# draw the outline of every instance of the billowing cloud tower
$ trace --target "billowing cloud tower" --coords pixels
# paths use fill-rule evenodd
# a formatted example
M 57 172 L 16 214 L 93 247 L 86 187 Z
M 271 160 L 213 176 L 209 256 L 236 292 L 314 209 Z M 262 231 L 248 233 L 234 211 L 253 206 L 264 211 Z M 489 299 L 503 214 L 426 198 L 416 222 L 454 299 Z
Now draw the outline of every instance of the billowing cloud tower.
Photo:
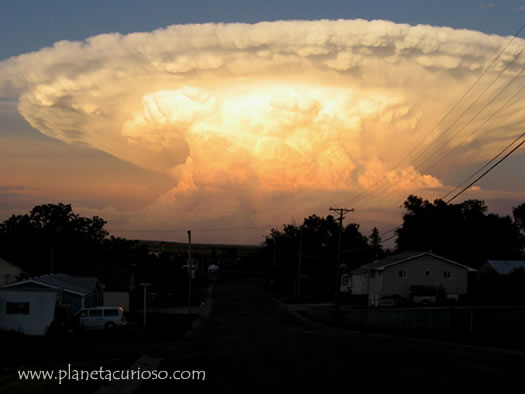
M 66 142 L 86 144 L 143 167 L 172 175 L 173 187 L 134 219 L 143 227 L 174 225 L 234 228 L 279 224 L 320 210 L 322 215 L 330 204 L 344 203 L 360 192 L 374 191 L 378 181 L 388 185 L 386 196 L 373 202 L 376 209 L 398 206 L 400 198 L 423 189 L 443 190 L 442 181 L 409 161 L 399 164 L 399 159 L 439 124 L 420 147 L 431 147 L 447 124 L 438 122 L 509 40 L 472 31 L 425 26 L 400 25 L 385 21 L 335 20 L 232 24 L 177 25 L 147 33 L 97 35 L 82 42 L 58 41 L 54 46 L 0 62 L 0 89 L 4 95 L 17 96 L 19 113 L 39 132 Z M 460 155 L 450 155 L 444 165 L 451 167 L 489 157 L 497 147 L 497 142 L 516 134 L 523 110 L 509 104 L 509 110 L 493 119 L 484 129 L 482 146 L 473 138 L 462 144 Z M 525 62 L 512 59 L 523 47 L 523 41 L 515 40 L 485 77 L 489 81 L 505 70 L 495 89 L 511 79 Z M 481 117 L 466 125 L 471 128 L 482 123 Z M 458 138 L 446 143 L 446 150 L 456 146 Z M 468 116 L 456 126 L 466 124 Z

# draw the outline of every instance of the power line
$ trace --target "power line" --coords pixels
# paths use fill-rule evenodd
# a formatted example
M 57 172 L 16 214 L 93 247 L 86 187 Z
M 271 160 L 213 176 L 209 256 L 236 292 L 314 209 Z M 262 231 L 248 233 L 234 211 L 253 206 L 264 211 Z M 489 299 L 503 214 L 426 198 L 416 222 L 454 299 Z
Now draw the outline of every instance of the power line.
M 473 136 L 479 132 L 491 119 L 499 113 L 520 93 L 525 89 L 525 85 L 517 91 L 502 105 L 496 110 L 477 128 L 474 131 L 463 138 L 460 143 L 446 152 L 438 159 L 431 164 L 431 165 L 420 171 L 422 173 L 426 173 L 433 168 L 446 157 L 461 146 L 468 138 Z M 439 152 L 441 148 L 448 144 L 455 137 L 462 131 L 483 111 L 499 97 L 525 70 L 525 66 L 514 76 L 483 108 L 450 138 L 429 156 L 424 160 L 427 161 Z M 383 193 L 382 196 L 388 195 L 395 191 L 400 189 L 408 181 L 402 180 L 401 182 L 394 185 L 390 185 L 386 184 L 387 190 L 387 194 Z M 371 198 L 366 201 L 364 205 L 360 205 L 361 209 L 370 204 L 373 198 L 386 188 L 382 187 L 371 194 Z
M 447 197 L 456 190 L 458 189 L 488 166 L 500 156 L 508 149 L 517 142 L 521 138 L 525 136 L 525 131 L 502 150 L 499 153 L 486 163 L 479 169 L 462 182 L 462 183 L 442 197 L 441 198 L 441 199 L 445 199 Z
M 525 50 L 525 46 L 517 55 L 515 55 L 511 62 L 507 64 L 507 66 L 503 69 L 500 72 L 497 76 L 476 98 L 461 114 L 455 121 L 444 130 L 434 142 L 436 142 L 446 135 L 457 122 L 475 105 L 504 73 L 517 59 L 523 52 Z M 430 145 L 420 153 L 411 163 L 416 164 L 420 157 L 430 149 L 433 145 Z M 425 160 L 418 164 L 421 165 Z M 478 115 L 476 114 L 473 119 Z
M 488 169 L 468 185 L 465 187 L 459 192 L 447 201 L 447 203 L 449 203 L 462 194 L 478 181 L 481 179 L 496 167 L 514 152 L 522 146 L 525 142 L 525 137 L 521 143 L 520 143 L 494 164 Z M 525 136 L 525 133 L 521 134 Z
M 395 170 L 406 159 L 421 146 L 421 145 L 460 104 L 467 96 L 483 77 L 493 66 L 510 45 L 519 35 L 525 27 L 524 23 L 503 48 L 491 62 L 482 72 L 474 82 L 467 90 L 428 133 L 420 140 L 416 144 L 403 158 L 394 165 L 391 170 Z M 369 191 L 364 190 L 348 201 L 355 203 L 360 200 L 361 200 L 363 196 L 369 193 Z M 376 184 L 380 188 L 387 182 L 383 179 Z M 488 86 L 490 87 L 502 74 L 501 72 L 494 81 Z M 377 186 L 371 193 L 377 193 L 378 189 Z M 512 64 L 517 57 L 516 55 L 511 63 Z M 504 71 L 511 65 L 509 65 L 502 71 Z M 415 160 L 421 156 L 419 155 Z M 455 121 L 459 120 L 459 118 Z
M 451 137 L 437 148 L 431 155 L 424 159 L 416 166 L 416 162 L 421 156 L 429 150 L 433 146 L 429 146 L 420 153 L 410 164 L 414 166 L 416 170 L 424 163 L 434 156 L 468 126 L 513 83 L 525 70 L 525 65 L 506 85 L 499 90 L 497 94 L 490 99 L 472 118 Z M 436 140 L 437 141 L 450 131 L 452 126 L 456 124 L 488 90 L 500 77 L 504 71 L 508 69 L 521 54 L 525 50 L 525 46 L 502 71 L 498 75 L 491 83 L 468 107 Z M 391 194 L 394 190 L 399 190 L 400 186 L 404 185 L 407 182 L 403 180 L 395 185 L 390 185 L 385 183 L 370 194 L 371 198 L 368 199 L 364 206 L 369 205 L 375 196 L 382 192 L 384 189 L 388 189 L 386 195 Z M 487 119 L 480 127 L 470 134 L 471 136 L 477 133 L 481 128 L 484 125 L 505 106 L 502 106 Z M 446 152 L 442 157 L 443 158 L 459 147 L 459 145 Z M 438 162 L 434 162 L 430 167 L 420 172 L 424 173 L 435 166 Z M 517 91 L 506 103 L 510 102 L 518 92 Z M 466 139 L 465 137 L 461 143 L 463 143 Z M 360 209 L 364 207 L 363 205 L 360 205 Z M 383 198 L 386 194 L 382 194 Z M 417 174 L 414 170 L 414 174 L 417 175 Z
M 484 126 L 496 115 L 500 113 L 504 108 L 508 106 L 509 103 L 525 89 L 525 86 L 524 86 L 518 90 L 504 103 L 495 111 L 476 129 L 470 134 L 464 137 L 458 145 L 451 149 L 441 156 L 433 163 L 428 167 L 423 170 L 423 173 L 426 173 L 433 168 L 439 163 L 446 157 L 464 143 L 469 137 L 471 138 L 479 132 L 482 128 Z M 449 140 L 447 143 L 451 141 Z
M 466 191 L 477 182 L 489 173 L 525 143 L 525 138 L 522 141 L 508 152 L 500 159 L 478 177 L 457 193 L 453 197 L 446 201 L 447 204 L 451 202 L 462 194 Z M 492 162 L 511 146 L 515 144 L 520 138 L 525 137 L 525 130 L 522 134 L 509 145 L 502 150 L 498 154 L 482 167 L 483 169 Z M 387 234 L 393 232 L 403 227 L 403 224 L 389 230 L 382 234 Z M 385 242 L 390 240 L 396 237 L 396 234 L 393 235 L 383 240 Z M 416 227 L 417 225 L 421 224 L 422 220 L 416 223 L 409 227 L 410 228 Z M 425 219 L 432 215 L 432 213 L 425 217 Z M 475 174 L 481 172 L 480 168 Z M 471 175 L 468 179 L 470 179 L 475 175 Z M 467 181 L 465 181 L 461 184 L 463 184 Z M 454 190 L 456 190 L 460 187 L 458 187 Z M 447 195 L 451 194 L 449 192 Z
M 437 148 L 434 153 L 433 153 L 418 164 L 415 164 L 420 155 L 414 161 L 414 165 L 418 167 L 435 155 L 437 152 L 445 146 L 456 136 L 468 126 L 490 105 L 520 76 L 525 69 L 525 65 L 501 90 L 494 96 L 462 127 L 448 140 Z M 517 58 L 525 50 L 525 46 L 513 60 L 500 74 L 501 75 Z M 446 130 L 434 143 L 443 137 L 450 129 L 450 127 L 446 129 Z M 477 101 L 477 100 L 469 106 L 462 115 L 466 113 Z M 490 85 L 478 98 L 482 96 L 492 85 Z M 423 153 L 429 150 L 433 146 L 429 146 Z
M 511 39 L 491 62 L 483 71 L 476 80 L 467 90 L 455 104 L 447 112 L 439 121 L 433 129 L 425 135 L 423 139 L 418 142 L 410 151 L 408 154 L 406 154 L 396 166 L 396 167 L 414 152 L 433 132 L 457 107 L 463 100 L 472 90 L 478 83 L 482 78 L 493 66 L 496 62 L 506 50 L 509 46 L 525 27 L 524 23 L 520 28 L 514 35 Z M 501 72 L 496 79 L 497 80 L 501 74 Z M 515 57 L 513 61 L 517 58 Z

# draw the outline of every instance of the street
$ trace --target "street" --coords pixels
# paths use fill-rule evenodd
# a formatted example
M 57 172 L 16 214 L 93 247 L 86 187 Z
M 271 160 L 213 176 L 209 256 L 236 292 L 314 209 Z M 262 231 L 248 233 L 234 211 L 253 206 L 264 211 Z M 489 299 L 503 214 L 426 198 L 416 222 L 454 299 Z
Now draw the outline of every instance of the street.
M 454 344 L 358 333 L 323 326 L 304 319 L 286 310 L 261 286 L 249 280 L 237 279 L 214 284 L 214 303 L 210 316 L 197 333 L 166 352 L 152 351 L 150 356 L 165 357 L 158 368 L 169 371 L 182 370 L 206 370 L 206 381 L 146 381 L 140 388 L 140 393 L 165 392 L 190 392 L 206 388 L 220 393 L 255 392 L 266 393 L 287 388 L 296 392 L 304 390 L 338 390 L 374 393 L 386 390 L 432 393 L 509 391 L 521 381 L 525 360 L 525 353 L 478 348 Z

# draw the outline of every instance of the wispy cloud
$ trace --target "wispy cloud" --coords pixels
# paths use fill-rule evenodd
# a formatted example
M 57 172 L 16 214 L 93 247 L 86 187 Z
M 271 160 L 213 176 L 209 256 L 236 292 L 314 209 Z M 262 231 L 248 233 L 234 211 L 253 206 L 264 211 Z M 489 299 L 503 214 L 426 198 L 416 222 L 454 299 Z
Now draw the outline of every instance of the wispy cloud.
M 33 189 L 31 188 L 26 186 L 14 185 L 0 185 L 0 193 L 13 192 L 17 192 L 30 191 Z

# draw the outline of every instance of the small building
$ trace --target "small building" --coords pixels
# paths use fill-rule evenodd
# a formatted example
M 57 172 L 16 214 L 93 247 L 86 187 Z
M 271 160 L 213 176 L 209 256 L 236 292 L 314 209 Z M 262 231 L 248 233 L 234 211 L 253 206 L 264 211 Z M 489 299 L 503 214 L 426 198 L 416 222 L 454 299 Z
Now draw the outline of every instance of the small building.
M 446 295 L 452 298 L 456 298 L 467 293 L 468 285 L 468 274 L 477 270 L 429 252 L 406 251 L 393 255 L 363 266 L 358 270 L 353 270 L 352 283 L 352 294 L 359 294 L 365 291 L 368 293 L 368 305 L 378 305 L 380 300 L 384 297 L 390 297 L 409 298 L 411 294 L 411 289 L 418 287 L 444 289 Z
M 44 287 L 38 288 L 21 288 L 16 287 L 0 288 L 0 330 L 14 331 L 29 335 L 45 335 L 55 318 L 55 310 L 60 298 L 61 290 Z
M 20 276 L 25 272 L 21 269 L 15 265 L 8 262 L 0 258 L 0 286 L 10 283 L 14 282 L 19 279 Z
M 62 274 L 50 274 L 28 279 L 3 286 L 7 289 L 21 289 L 36 290 L 44 288 L 50 289 L 59 292 L 59 305 L 69 305 L 72 315 L 82 308 L 94 307 L 103 305 L 103 290 L 101 285 L 95 277 L 79 277 Z
M 525 261 L 513 260 L 488 260 L 478 271 L 478 276 L 480 277 L 494 275 L 498 275 L 503 276 L 508 275 L 515 271 L 520 270 L 525 270 Z

